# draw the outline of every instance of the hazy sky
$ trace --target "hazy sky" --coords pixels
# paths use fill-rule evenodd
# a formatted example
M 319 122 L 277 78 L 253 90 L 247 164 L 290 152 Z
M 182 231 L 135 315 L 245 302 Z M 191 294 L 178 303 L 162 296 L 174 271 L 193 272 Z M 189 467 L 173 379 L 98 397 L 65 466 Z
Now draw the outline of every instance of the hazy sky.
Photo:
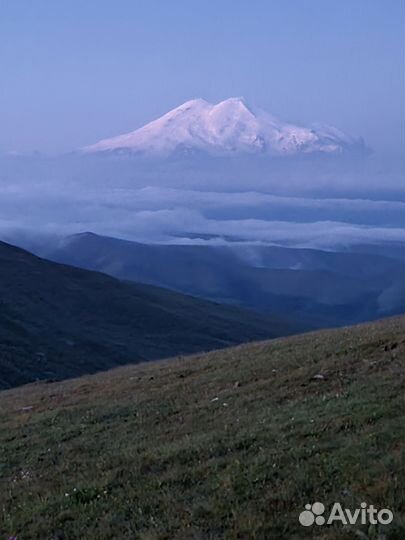
M 199 97 L 214 101 L 241 95 L 251 102 L 286 120 L 305 123 L 316 121 L 332 124 L 354 135 L 363 135 L 367 142 L 377 150 L 399 151 L 404 144 L 405 90 L 404 66 L 405 32 L 405 1 L 401 0 L 221 0 L 214 1 L 169 0 L 0 0 L 0 118 L 1 122 L 0 151 L 21 151 L 63 152 L 133 129 L 189 99 Z

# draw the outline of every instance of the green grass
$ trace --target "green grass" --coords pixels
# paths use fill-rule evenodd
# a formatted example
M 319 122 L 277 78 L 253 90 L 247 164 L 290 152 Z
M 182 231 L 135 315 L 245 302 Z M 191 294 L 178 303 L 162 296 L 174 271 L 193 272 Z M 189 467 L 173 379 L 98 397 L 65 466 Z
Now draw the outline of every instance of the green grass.
M 329 527 L 302 528 L 297 518 L 306 503 L 318 500 L 328 505 L 337 500 L 348 508 L 357 508 L 362 501 L 394 510 L 395 523 L 383 533 L 390 540 L 405 538 L 404 401 L 405 317 L 384 322 L 275 340 L 169 361 L 120 368 L 113 371 L 57 383 L 39 383 L 0 393 L 0 539 L 16 534 L 19 540 L 62 538 L 67 540 L 90 539 L 190 540 L 237 539 L 274 540 L 312 538 L 341 540 L 359 537 L 356 528 Z M 323 380 L 312 379 L 318 373 L 325 375 Z

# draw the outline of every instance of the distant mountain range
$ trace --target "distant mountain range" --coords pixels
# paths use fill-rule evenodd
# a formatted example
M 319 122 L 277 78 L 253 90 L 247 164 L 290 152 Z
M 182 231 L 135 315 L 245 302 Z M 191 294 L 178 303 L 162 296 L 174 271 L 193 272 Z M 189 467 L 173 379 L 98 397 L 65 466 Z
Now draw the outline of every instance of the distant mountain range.
M 132 132 L 103 140 L 81 149 L 82 153 L 88 154 L 103 153 L 126 153 L 146 156 L 165 157 L 180 153 L 186 155 L 200 153 L 216 156 L 222 156 L 244 154 L 260 154 L 278 156 L 291 156 L 301 154 L 341 154 L 347 152 L 364 152 L 366 148 L 362 139 L 357 139 L 343 133 L 335 127 L 315 125 L 311 127 L 304 127 L 281 121 L 261 109 L 248 105 L 243 98 L 230 98 L 214 105 L 202 99 L 191 100 L 170 111 L 161 117 Z
M 312 249 L 302 249 L 250 244 L 237 244 L 212 246 L 204 245 L 174 245 L 144 244 L 86 233 L 66 237 L 54 243 L 50 242 L 32 249 L 43 256 L 55 261 L 106 273 L 121 279 L 161 286 L 180 292 L 219 302 L 231 304 L 265 313 L 276 314 L 292 321 L 301 321 L 301 328 L 315 328 L 354 323 L 403 312 L 405 301 L 404 265 L 402 245 L 385 252 L 390 256 L 374 254 L 371 246 L 363 246 L 361 253 L 351 252 L 330 252 Z M 397 259 L 393 258 L 398 251 Z
M 0 242 L 0 389 L 40 379 L 71 377 L 125 364 L 215 349 L 239 343 L 292 333 L 296 329 L 284 321 L 228 306 L 224 306 L 152 286 L 123 282 L 103 274 L 71 267 L 44 260 L 16 247 Z

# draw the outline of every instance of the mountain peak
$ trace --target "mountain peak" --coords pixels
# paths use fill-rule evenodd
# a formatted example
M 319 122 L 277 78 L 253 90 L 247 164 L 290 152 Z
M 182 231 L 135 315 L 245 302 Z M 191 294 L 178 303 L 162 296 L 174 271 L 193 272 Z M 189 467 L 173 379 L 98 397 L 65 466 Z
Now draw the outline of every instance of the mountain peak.
M 193 107 L 204 106 L 209 105 L 209 102 L 202 98 L 195 98 L 185 102 L 177 108 L 184 108 Z
M 252 108 L 243 97 L 232 97 L 215 104 L 200 98 L 190 100 L 173 109 L 161 117 L 132 132 L 109 139 L 105 139 L 95 144 L 82 149 L 82 153 L 123 152 L 149 156 L 164 157 L 179 152 L 203 152 L 209 155 L 234 155 L 242 153 L 276 155 L 289 155 L 315 153 L 340 154 L 348 150 L 364 148 L 362 142 L 344 134 L 334 127 L 306 127 L 290 124 L 277 119 L 261 109 Z
M 224 100 L 218 103 L 217 106 L 221 105 L 226 104 L 234 105 L 243 107 L 248 108 L 248 106 L 246 100 L 243 96 L 238 96 L 240 97 L 231 97 Z
M 233 112 L 237 114 L 239 112 L 247 112 L 254 116 L 253 108 L 247 103 L 246 98 L 240 97 L 232 97 L 224 100 L 213 106 L 213 110 L 228 110 Z

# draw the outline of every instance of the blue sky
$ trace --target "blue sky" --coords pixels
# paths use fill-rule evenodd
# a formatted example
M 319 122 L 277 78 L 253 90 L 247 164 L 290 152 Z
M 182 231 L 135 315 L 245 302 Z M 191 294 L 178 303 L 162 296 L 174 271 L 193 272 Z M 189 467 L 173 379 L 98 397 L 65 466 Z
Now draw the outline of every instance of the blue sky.
M 378 151 L 399 153 L 404 144 L 404 96 L 405 2 L 401 0 L 261 0 L 241 1 L 219 0 L 215 2 L 184 0 L 57 0 L 3 0 L 0 5 L 0 68 L 1 72 L 0 109 L 1 127 L 0 150 L 27 152 L 38 150 L 51 153 L 68 151 L 101 138 L 132 130 L 188 99 L 200 97 L 213 101 L 241 95 L 251 102 L 286 120 L 305 123 L 320 122 L 332 124 L 354 135 L 361 135 Z

